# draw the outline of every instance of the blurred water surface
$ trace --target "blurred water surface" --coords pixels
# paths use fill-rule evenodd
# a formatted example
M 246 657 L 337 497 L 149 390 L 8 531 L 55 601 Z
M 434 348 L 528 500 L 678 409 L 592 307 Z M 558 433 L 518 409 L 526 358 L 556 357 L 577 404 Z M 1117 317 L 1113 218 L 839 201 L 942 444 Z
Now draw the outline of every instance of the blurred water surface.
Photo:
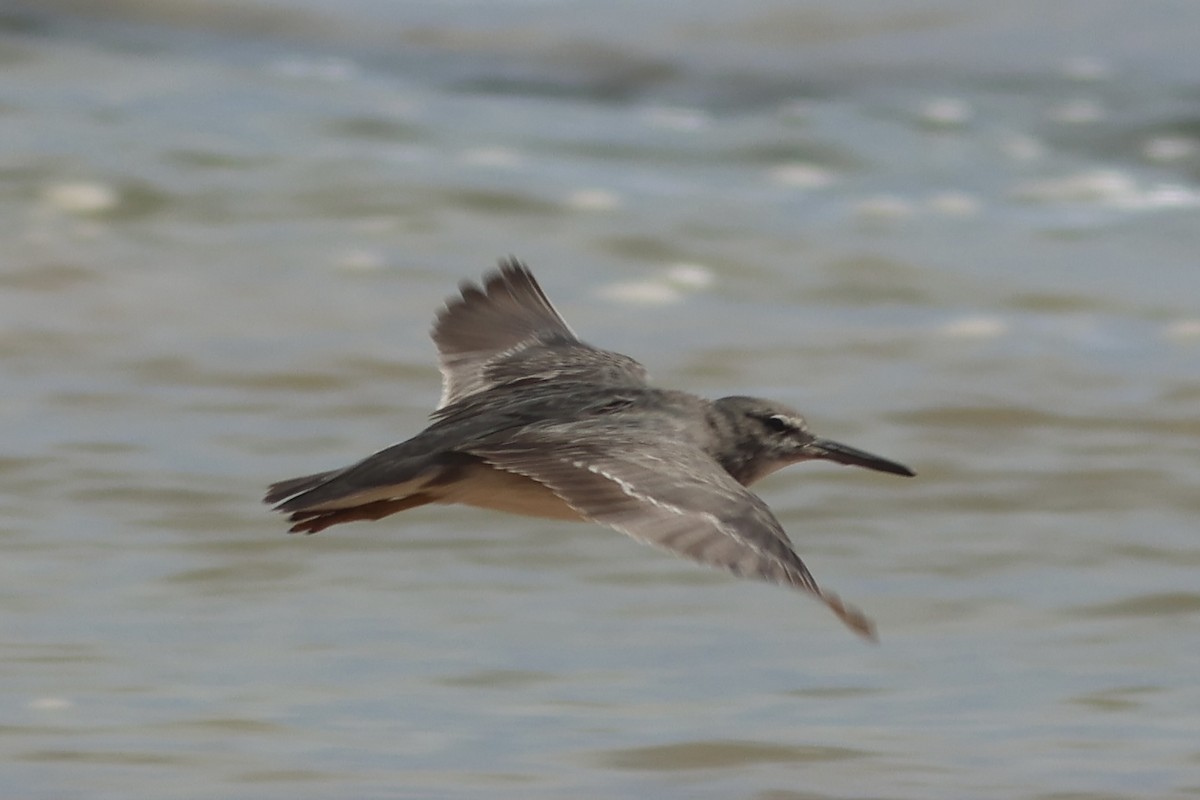
M 1165 2 L 642 3 L 131 0 L 107 2 L 6 2 L 0 14 L 0 347 L 0 547 L 3 553 L 3 795 L 16 798 L 897 798 L 1178 798 L 1200 796 L 1200 581 L 1200 417 L 1200 5 Z M 875 616 L 883 643 L 865 647 L 814 602 L 704 571 L 595 528 L 442 507 L 296 539 L 258 501 L 268 481 L 341 465 L 418 431 L 440 392 L 427 327 L 442 298 L 510 251 L 525 258 L 583 337 L 640 358 L 660 383 L 708 394 L 759 393 L 805 409 L 816 431 L 912 464 L 915 481 L 812 464 L 781 473 L 760 486 L 818 578 Z

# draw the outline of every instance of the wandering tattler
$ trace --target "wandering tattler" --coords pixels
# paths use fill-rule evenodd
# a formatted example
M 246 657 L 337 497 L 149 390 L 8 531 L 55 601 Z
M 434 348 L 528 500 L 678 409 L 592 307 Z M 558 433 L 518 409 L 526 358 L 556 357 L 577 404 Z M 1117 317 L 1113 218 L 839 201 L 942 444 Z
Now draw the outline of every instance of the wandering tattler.
M 428 503 L 458 503 L 524 515 L 601 523 L 643 542 L 714 567 L 806 591 L 821 599 L 854 631 L 874 639 L 874 626 L 863 613 L 820 589 L 766 503 L 745 487 L 782 467 L 801 461 L 820 459 L 906 476 L 915 474 L 902 464 L 811 434 L 801 414 L 779 404 L 740 395 L 709 400 L 687 393 L 651 387 L 644 367 L 628 356 L 592 347 L 576 337 L 523 263 L 510 257 L 484 279 L 482 287 L 466 281 L 438 315 L 432 331 L 443 378 L 443 396 L 425 431 L 345 468 L 278 482 L 270 487 L 264 501 L 289 514 L 293 532 L 315 533 L 342 522 L 377 519 Z

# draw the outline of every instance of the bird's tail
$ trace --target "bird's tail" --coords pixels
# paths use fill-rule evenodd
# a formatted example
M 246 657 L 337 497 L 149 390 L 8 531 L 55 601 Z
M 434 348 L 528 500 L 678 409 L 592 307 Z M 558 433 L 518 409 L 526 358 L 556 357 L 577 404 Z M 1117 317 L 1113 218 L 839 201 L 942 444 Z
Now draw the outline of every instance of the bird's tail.
M 267 493 L 262 502 L 272 505 L 317 487 L 336 475 L 340 470 L 333 470 L 325 472 L 298 477 L 277 482 L 269 486 Z

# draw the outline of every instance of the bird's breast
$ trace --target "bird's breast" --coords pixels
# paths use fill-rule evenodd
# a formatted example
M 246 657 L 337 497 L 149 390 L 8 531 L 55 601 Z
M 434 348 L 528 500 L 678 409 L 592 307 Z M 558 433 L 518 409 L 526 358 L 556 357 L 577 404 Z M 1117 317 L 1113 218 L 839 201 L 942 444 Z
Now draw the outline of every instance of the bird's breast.
M 583 517 L 544 485 L 524 476 L 491 467 L 483 462 L 477 462 L 461 469 L 453 482 L 444 486 L 438 494 L 437 502 L 447 504 L 461 504 L 520 515 L 572 521 L 581 521 Z

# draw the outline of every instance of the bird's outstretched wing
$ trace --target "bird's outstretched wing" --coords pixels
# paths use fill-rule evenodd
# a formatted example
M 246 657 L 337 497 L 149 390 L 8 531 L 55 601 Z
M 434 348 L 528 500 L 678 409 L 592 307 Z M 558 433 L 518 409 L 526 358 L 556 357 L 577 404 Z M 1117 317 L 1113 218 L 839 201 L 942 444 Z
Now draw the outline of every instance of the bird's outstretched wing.
M 443 377 L 443 394 L 438 406 L 439 410 L 468 396 L 503 385 L 554 380 L 593 383 L 645 385 L 645 369 L 630 357 L 592 347 L 579 340 L 545 295 L 527 266 L 514 258 L 501 260 L 498 270 L 485 275 L 482 287 L 468 281 L 460 285 L 460 297 L 451 299 L 437 317 L 432 332 Z
M 614 447 L 610 428 L 574 425 L 569 436 L 557 437 L 555 430 L 530 427 L 509 438 L 473 443 L 468 450 L 498 468 L 524 475 L 548 487 L 584 517 L 615 529 L 640 541 L 713 567 L 806 591 L 823 601 L 847 626 L 869 639 L 875 639 L 873 623 L 860 611 L 843 603 L 836 595 L 821 590 L 767 505 L 723 470 L 721 466 L 697 448 L 664 436 L 661 441 L 639 441 L 637 447 Z

